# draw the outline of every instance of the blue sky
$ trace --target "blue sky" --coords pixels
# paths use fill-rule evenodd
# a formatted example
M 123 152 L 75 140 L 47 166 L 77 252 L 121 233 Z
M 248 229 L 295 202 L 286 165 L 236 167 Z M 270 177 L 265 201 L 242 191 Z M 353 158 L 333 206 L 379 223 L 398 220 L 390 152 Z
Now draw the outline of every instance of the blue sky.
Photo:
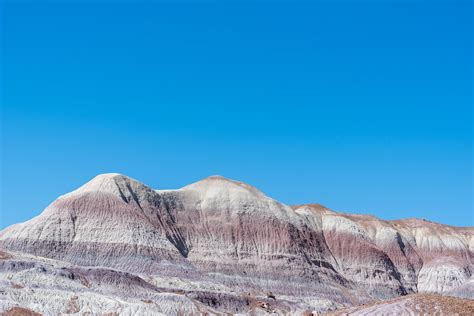
M 99 173 L 118 172 L 131 176 L 155 188 L 177 188 L 211 175 L 218 174 L 250 183 L 276 199 L 289 204 L 317 202 L 339 211 L 373 214 L 385 219 L 417 217 L 459 226 L 473 226 L 472 167 L 473 114 L 472 109 L 472 3 L 468 1 L 310 1 L 199 2 L 195 1 L 163 2 L 52 2 L 36 3 L 4 1 L 2 5 L 2 67 L 1 228 L 37 215 L 58 196 L 74 189 Z

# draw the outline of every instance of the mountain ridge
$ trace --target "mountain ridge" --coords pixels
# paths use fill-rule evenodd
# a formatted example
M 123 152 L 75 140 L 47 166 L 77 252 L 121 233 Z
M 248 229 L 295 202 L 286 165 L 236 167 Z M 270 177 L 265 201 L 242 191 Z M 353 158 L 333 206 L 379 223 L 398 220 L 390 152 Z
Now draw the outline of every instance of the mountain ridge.
M 249 293 L 254 297 L 270 292 L 294 301 L 290 304 L 279 300 L 270 304 L 277 309 L 297 311 L 320 310 L 351 306 L 380 299 L 388 299 L 412 293 L 424 292 L 447 293 L 474 299 L 474 227 L 461 228 L 420 220 L 407 219 L 388 221 L 369 215 L 359 215 L 335 212 L 319 204 L 308 204 L 289 206 L 273 199 L 251 185 L 219 176 L 212 176 L 175 190 L 156 190 L 132 178 L 116 173 L 98 175 L 79 188 L 56 199 L 41 214 L 26 222 L 10 226 L 0 232 L 0 249 L 22 259 L 24 265 L 42 265 L 42 261 L 21 256 L 25 254 L 66 262 L 76 267 L 101 267 L 134 275 L 143 279 L 179 280 L 178 284 L 194 281 L 198 289 L 206 289 L 209 282 L 224 290 L 220 292 L 201 291 L 197 294 L 181 285 L 174 289 L 210 308 L 223 312 L 248 312 L 237 293 Z M 1 306 L 12 306 L 18 289 L 10 289 L 12 298 Z M 0 276 L 16 277 L 7 268 L 3 266 Z M 23 306 L 28 308 L 29 301 L 25 297 Z M 46 302 L 43 310 L 51 312 Z M 106 272 L 121 278 L 115 272 Z

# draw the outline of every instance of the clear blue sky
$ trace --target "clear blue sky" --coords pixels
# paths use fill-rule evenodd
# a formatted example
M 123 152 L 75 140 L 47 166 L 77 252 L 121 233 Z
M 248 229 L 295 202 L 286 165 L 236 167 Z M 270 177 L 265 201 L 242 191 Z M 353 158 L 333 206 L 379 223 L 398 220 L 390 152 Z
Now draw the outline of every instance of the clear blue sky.
M 336 1 L 296 3 L 292 1 L 214 2 L 199 3 L 195 1 L 143 2 L 81 1 L 71 4 L 61 1 L 33 4 L 23 1 L 2 1 L 2 111 L 1 228 L 33 217 L 58 196 L 74 189 L 99 173 L 118 172 L 131 176 L 155 188 L 177 188 L 210 175 L 218 174 L 250 183 L 276 199 L 289 204 L 317 202 L 339 211 L 373 214 L 385 219 L 417 217 L 459 226 L 474 226 L 472 151 L 473 134 L 472 91 L 472 1 L 380 1 Z

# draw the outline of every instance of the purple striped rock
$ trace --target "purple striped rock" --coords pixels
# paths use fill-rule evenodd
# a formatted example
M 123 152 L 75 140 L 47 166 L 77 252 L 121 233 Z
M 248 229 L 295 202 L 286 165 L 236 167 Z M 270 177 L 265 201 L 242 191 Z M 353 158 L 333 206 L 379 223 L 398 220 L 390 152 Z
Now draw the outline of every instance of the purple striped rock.
M 0 298 L 0 312 L 19 306 L 41 313 L 51 314 L 64 313 L 68 310 L 83 313 L 156 314 L 197 313 L 201 312 L 220 313 L 282 312 L 291 313 L 329 310 L 419 292 L 430 292 L 474 298 L 473 274 L 474 228 L 457 228 L 416 219 L 384 221 L 371 216 L 338 213 L 316 204 L 290 207 L 268 197 L 250 185 L 216 176 L 210 177 L 177 190 L 155 190 L 137 181 L 118 174 L 102 174 L 80 188 L 57 199 L 38 216 L 27 222 L 14 225 L 0 232 L 0 282 L 4 289 Z

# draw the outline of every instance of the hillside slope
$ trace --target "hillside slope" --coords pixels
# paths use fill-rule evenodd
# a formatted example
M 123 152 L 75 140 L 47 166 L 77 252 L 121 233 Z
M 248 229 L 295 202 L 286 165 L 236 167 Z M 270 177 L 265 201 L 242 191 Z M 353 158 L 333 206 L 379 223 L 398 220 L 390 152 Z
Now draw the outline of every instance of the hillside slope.
M 290 207 L 272 199 L 251 185 L 217 176 L 213 176 L 176 190 L 155 190 L 135 180 L 119 174 L 104 174 L 96 177 L 78 189 L 58 198 L 38 216 L 27 222 L 14 225 L 0 232 L 0 247 L 9 258 L 0 260 L 0 280 L 7 288 L 0 301 L 3 310 L 17 305 L 41 312 L 58 312 L 62 308 L 51 309 L 46 298 L 32 306 L 28 297 L 20 294 L 34 285 L 25 281 L 21 288 L 15 288 L 9 280 L 23 273 L 32 273 L 33 279 L 40 277 L 44 260 L 52 259 L 54 270 L 65 264 L 88 280 L 88 270 L 96 277 L 105 269 L 108 281 L 123 280 L 124 275 L 143 280 L 141 292 L 135 295 L 137 307 L 144 304 L 139 297 L 155 302 L 162 301 L 149 293 L 162 293 L 179 307 L 183 296 L 191 300 L 184 311 L 191 312 L 193 308 L 232 312 L 247 312 L 253 309 L 279 309 L 283 311 L 322 311 L 420 292 L 444 293 L 473 299 L 474 228 L 458 228 L 415 219 L 384 221 L 371 216 L 338 213 L 316 204 Z M 63 279 L 55 277 L 44 284 L 47 291 L 60 289 L 61 293 L 74 293 L 80 302 L 84 289 L 64 287 Z M 118 294 L 101 290 L 104 283 L 100 282 L 86 291 L 112 297 L 117 294 L 123 302 L 128 299 L 127 281 L 123 285 L 124 291 Z M 84 306 L 102 312 L 101 304 L 87 301 Z M 19 261 L 12 266 L 12 257 Z M 180 298 L 172 296 L 179 292 Z

